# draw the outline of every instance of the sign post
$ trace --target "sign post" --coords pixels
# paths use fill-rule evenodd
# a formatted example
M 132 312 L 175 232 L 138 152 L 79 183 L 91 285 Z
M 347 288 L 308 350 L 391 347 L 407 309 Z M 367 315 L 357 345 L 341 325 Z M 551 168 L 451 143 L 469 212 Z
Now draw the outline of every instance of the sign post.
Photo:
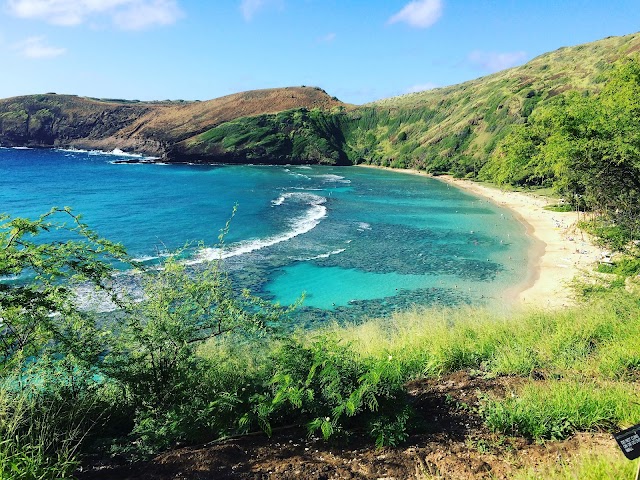
M 639 424 L 615 434 L 613 435 L 620 448 L 624 454 L 630 461 L 640 457 L 640 424 Z M 640 462 L 636 473 L 635 480 L 640 480 Z

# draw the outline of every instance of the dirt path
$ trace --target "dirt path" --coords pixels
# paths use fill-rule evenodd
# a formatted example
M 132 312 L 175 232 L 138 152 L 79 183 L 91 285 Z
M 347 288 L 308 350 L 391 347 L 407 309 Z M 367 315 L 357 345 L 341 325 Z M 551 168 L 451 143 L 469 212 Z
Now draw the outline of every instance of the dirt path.
M 267 479 L 272 480 L 386 479 L 508 479 L 519 469 L 547 465 L 585 451 L 615 455 L 615 443 L 608 434 L 581 434 L 563 442 L 550 442 L 544 445 L 533 443 L 522 438 L 496 435 L 487 429 L 476 412 L 479 393 L 503 396 L 525 379 L 506 377 L 491 380 L 471 376 L 466 372 L 458 372 L 445 378 L 417 381 L 410 384 L 408 390 L 422 430 L 419 434 L 413 434 L 403 446 L 395 448 L 374 449 L 369 442 L 355 442 L 346 446 L 328 444 L 317 438 L 309 438 L 300 430 L 284 431 L 269 439 L 264 436 L 249 436 L 214 445 L 179 449 L 159 455 L 150 462 L 132 467 L 103 467 L 85 472 L 79 479 L 165 480 L 174 479 Z

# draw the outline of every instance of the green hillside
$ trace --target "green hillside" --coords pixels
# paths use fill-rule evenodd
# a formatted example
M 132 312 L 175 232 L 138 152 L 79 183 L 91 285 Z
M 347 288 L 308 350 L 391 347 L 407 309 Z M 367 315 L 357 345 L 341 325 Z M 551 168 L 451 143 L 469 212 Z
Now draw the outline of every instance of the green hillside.
M 174 152 L 179 155 L 205 157 L 212 155 L 224 156 L 234 153 L 250 159 L 275 153 L 284 160 L 292 162 L 341 163 L 337 160 L 347 158 L 352 163 L 366 163 L 403 168 L 417 168 L 432 172 L 450 172 L 461 176 L 476 175 L 513 124 L 524 123 L 534 110 L 564 92 L 574 90 L 597 92 L 603 87 L 615 62 L 622 58 L 630 57 L 640 50 L 640 33 L 621 37 L 612 37 L 588 44 L 564 48 L 542 55 L 524 65 L 458 85 L 387 99 L 354 108 L 338 108 L 316 112 L 311 122 L 305 109 L 286 113 L 287 121 L 283 123 L 283 116 L 269 115 L 237 120 L 220 126 L 188 141 Z M 300 155 L 295 138 L 305 137 L 307 144 L 316 144 L 315 152 L 323 152 L 324 157 Z
M 359 109 L 360 117 L 354 116 L 358 124 L 352 133 L 350 145 L 355 154 L 372 163 L 386 163 L 399 167 L 414 166 L 432 171 L 449 170 L 459 174 L 475 173 L 514 123 L 524 123 L 533 110 L 547 102 L 559 94 L 570 90 L 599 91 L 617 59 L 631 56 L 640 49 L 640 33 L 621 37 L 612 37 L 592 43 L 571 47 L 565 47 L 538 57 L 524 65 L 458 85 L 382 100 Z M 375 134 L 379 143 L 374 147 L 367 142 L 367 123 L 371 124 L 370 116 L 377 117 Z M 419 119 L 416 111 L 422 112 Z

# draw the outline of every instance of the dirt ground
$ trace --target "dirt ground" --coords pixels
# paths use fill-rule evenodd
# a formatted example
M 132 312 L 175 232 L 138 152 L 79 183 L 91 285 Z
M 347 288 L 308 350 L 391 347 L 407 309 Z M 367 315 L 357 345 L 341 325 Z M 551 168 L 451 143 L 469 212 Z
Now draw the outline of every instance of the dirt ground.
M 425 427 L 421 433 L 413 435 L 399 448 L 376 449 L 368 442 L 351 443 L 348 447 L 328 444 L 320 439 L 308 437 L 304 431 L 295 429 L 281 431 L 269 439 L 262 435 L 247 436 L 211 445 L 185 448 L 164 453 L 148 462 L 131 466 L 91 466 L 78 476 L 82 480 L 94 480 L 245 479 L 275 480 L 368 479 L 388 480 L 397 479 L 510 479 L 517 470 L 566 461 L 582 451 L 612 453 L 617 449 L 611 435 L 604 433 L 580 434 L 562 442 L 534 443 L 522 438 L 500 436 L 489 431 L 475 412 L 480 394 L 504 395 L 522 379 L 508 377 L 493 379 L 474 377 L 465 372 L 458 372 L 438 380 L 423 380 L 410 383 L 409 391 L 415 411 Z

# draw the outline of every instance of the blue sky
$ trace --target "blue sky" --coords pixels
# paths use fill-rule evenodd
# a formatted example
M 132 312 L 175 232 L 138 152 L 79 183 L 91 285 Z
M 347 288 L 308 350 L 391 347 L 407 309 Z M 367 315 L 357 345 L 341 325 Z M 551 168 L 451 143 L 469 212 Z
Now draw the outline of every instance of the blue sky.
M 412 91 L 459 83 L 525 62 L 538 55 L 557 48 L 640 31 L 640 6 L 637 0 L 529 1 L 515 0 L 211 0 L 0 0 L 0 97 L 55 91 L 88 96 L 147 100 L 178 99 L 209 99 L 244 90 L 299 85 L 319 86 L 344 101 L 359 104 Z

